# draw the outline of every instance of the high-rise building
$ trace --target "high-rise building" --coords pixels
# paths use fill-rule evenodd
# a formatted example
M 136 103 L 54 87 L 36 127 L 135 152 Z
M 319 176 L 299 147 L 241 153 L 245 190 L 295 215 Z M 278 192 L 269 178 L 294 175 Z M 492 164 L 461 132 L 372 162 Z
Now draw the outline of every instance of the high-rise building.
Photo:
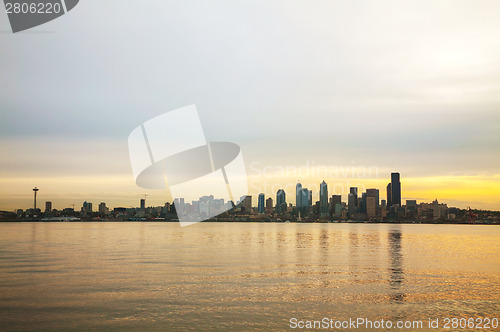
M 376 198 L 372 196 L 367 196 L 366 199 L 366 214 L 367 218 L 372 218 L 376 217 Z
M 46 201 L 45 204 L 45 213 L 48 213 L 52 211 L 52 202 L 50 201 Z
M 334 215 L 336 218 L 340 218 L 342 215 L 343 207 L 342 203 L 335 203 L 334 210 Z
M 264 193 L 260 193 L 258 197 L 258 212 L 262 214 L 265 212 L 265 197 Z
M 379 201 L 379 190 L 377 189 L 367 189 L 366 192 L 366 197 L 373 197 L 375 198 L 376 212 L 377 216 L 380 212 Z
M 358 188 L 356 187 L 350 187 L 350 195 L 351 193 L 354 197 L 354 202 L 356 209 L 358 206 Z
M 284 190 L 283 189 L 279 189 L 277 192 L 276 199 L 276 209 L 277 213 L 281 213 L 286 212 L 286 195 Z
M 328 200 L 328 190 L 327 183 L 323 180 L 321 184 L 320 185 L 320 194 L 319 192 L 320 198 L 320 213 L 321 217 L 327 217 L 329 213 Z
M 92 205 L 92 203 L 85 201 L 83 204 L 82 209 L 81 207 L 81 212 L 85 213 L 83 214 L 91 213 L 93 212 Z
M 417 214 L 417 204 L 416 200 L 406 200 L 405 215 L 407 217 L 415 217 Z
M 366 192 L 361 194 L 363 195 L 359 201 L 358 205 L 358 209 L 361 213 L 366 214 L 366 201 L 367 195 L 366 197 Z
M 341 195 L 332 195 L 330 198 L 330 204 L 331 214 L 334 215 L 335 213 L 335 208 L 336 204 L 341 204 Z
M 300 182 L 298 182 L 296 186 L 296 207 L 298 208 L 302 207 L 302 200 L 301 202 L 302 194 L 302 186 Z
M 266 211 L 267 213 L 271 213 L 273 209 L 273 199 L 270 197 L 266 199 Z
M 307 206 L 309 207 L 312 206 L 312 190 L 309 190 L 308 193 L 308 202 Z
M 387 200 L 387 206 L 389 209 L 392 205 L 392 187 L 391 183 L 389 183 L 386 188 Z
M 396 205 L 396 204 L 401 207 L 401 191 L 400 174 L 396 172 L 395 173 L 391 173 L 391 205 Z
M 168 202 L 166 202 L 163 209 L 163 214 L 166 214 L 170 212 L 170 205 L 172 205 Z
M 106 203 L 102 202 L 101 202 L 98 207 L 98 211 L 100 215 L 103 215 L 107 213 Z
M 245 212 L 250 214 L 252 211 L 252 196 L 248 195 L 240 198 L 242 210 Z
M 310 207 L 309 200 L 309 196 L 310 191 L 306 188 L 301 188 L 299 194 L 299 204 L 301 204 L 297 206 L 297 209 L 301 216 L 303 217 L 307 215 L 309 211 L 309 205 Z
M 141 199 L 140 202 L 140 208 L 141 210 L 145 210 L 145 199 Z
M 340 204 L 342 203 L 341 199 L 341 195 L 332 195 L 330 199 L 330 202 L 332 206 L 335 206 L 336 203 Z
M 348 213 L 349 217 L 353 217 L 356 211 L 356 202 L 357 200 L 355 194 L 351 193 L 349 193 L 348 196 Z

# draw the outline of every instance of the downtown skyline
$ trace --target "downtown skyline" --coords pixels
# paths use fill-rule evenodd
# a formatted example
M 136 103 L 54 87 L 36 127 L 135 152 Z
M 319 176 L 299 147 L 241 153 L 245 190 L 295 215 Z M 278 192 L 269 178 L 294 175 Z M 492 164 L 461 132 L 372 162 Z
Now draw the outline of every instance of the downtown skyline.
M 411 204 L 426 203 L 426 200 L 410 199 L 403 199 L 400 173 L 393 171 L 390 175 L 390 181 L 384 189 L 353 186 L 349 187 L 347 194 L 333 192 L 328 190 L 328 184 L 324 179 L 319 185 L 319 189 L 307 188 L 298 180 L 295 186 L 295 193 L 291 195 L 281 187 L 276 191 L 275 196 L 262 193 L 255 194 L 256 200 L 252 200 L 252 195 L 247 195 L 240 198 L 241 205 L 247 209 L 252 209 L 261 214 L 271 211 L 278 213 L 287 211 L 292 207 L 306 215 L 310 213 L 310 209 L 317 205 L 319 209 L 318 217 L 330 217 L 337 208 L 335 202 L 339 203 L 350 217 L 354 216 L 354 209 L 367 215 L 367 206 L 373 207 L 372 217 L 380 217 L 381 206 L 389 212 L 394 205 L 396 209 L 404 208 L 409 200 Z M 110 205 L 105 201 L 100 200 L 98 209 L 93 209 L 93 202 L 91 198 L 83 202 L 80 210 L 77 203 L 58 209 L 53 206 L 54 201 L 41 201 L 36 199 L 40 188 L 33 188 L 32 205 L 28 208 L 13 209 L 14 212 L 27 211 L 38 208 L 41 212 L 49 213 L 53 211 L 70 211 L 86 213 L 98 212 L 102 215 L 114 209 L 138 209 L 143 211 L 147 208 L 156 209 L 171 206 L 195 206 L 199 210 L 203 201 L 216 203 L 217 210 L 227 205 L 226 209 L 231 210 L 230 206 L 234 206 L 233 202 L 218 198 L 213 195 L 201 197 L 192 201 L 179 197 L 158 205 L 151 204 L 147 205 L 146 200 L 149 194 L 140 195 L 139 206 L 119 204 L 115 206 Z M 465 208 L 478 209 L 472 205 Z M 438 197 L 431 201 L 438 202 Z M 385 192 L 385 199 L 381 194 Z M 456 208 L 462 208 L 451 205 L 450 206 Z M 216 214 L 225 212 L 222 210 Z
M 246 163 L 250 194 L 275 194 L 275 187 L 293 185 L 299 178 L 305 186 L 319 185 L 323 179 L 346 193 L 351 185 L 382 189 L 386 184 L 382 177 L 332 176 L 263 175 L 265 168 L 307 167 L 310 171 L 333 166 L 346 170 L 352 167 L 376 165 L 381 175 L 398 169 L 405 176 L 403 198 L 429 202 L 437 198 L 453 206 L 500 210 L 500 112 L 500 52 L 499 1 L 470 2 L 434 1 L 402 2 L 380 1 L 362 6 L 355 2 L 317 1 L 312 5 L 299 1 L 257 1 L 228 4 L 223 1 L 182 3 L 175 6 L 168 2 L 150 4 L 155 9 L 144 16 L 136 14 L 145 9 L 141 3 L 129 3 L 121 12 L 88 26 L 88 17 L 94 13 L 113 13 L 119 2 L 115 0 L 106 3 L 88 1 L 64 17 L 26 33 L 0 35 L 0 85 L 0 210 L 31 207 L 33 186 L 40 187 L 40 199 L 53 201 L 56 208 L 80 204 L 85 200 L 105 201 L 114 206 L 135 206 L 139 196 L 146 193 L 154 206 L 171 200 L 168 190 L 146 191 L 135 186 L 130 166 L 127 143 L 128 134 L 141 123 L 167 111 L 191 104 L 197 105 L 207 141 L 232 141 L 240 146 Z M 9 31 L 8 20 L 0 20 L 0 30 Z

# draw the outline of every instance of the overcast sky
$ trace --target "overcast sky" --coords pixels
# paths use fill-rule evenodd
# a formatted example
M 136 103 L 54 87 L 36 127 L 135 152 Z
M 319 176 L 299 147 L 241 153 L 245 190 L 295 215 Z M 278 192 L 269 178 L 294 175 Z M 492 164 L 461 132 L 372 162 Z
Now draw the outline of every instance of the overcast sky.
M 391 171 L 401 171 L 403 181 L 408 179 L 403 198 L 429 199 L 437 196 L 453 205 L 500 209 L 500 193 L 483 184 L 500 185 L 500 1 L 492 1 L 395 1 L 259 1 L 81 0 L 75 9 L 58 19 L 25 32 L 12 34 L 5 12 L 0 16 L 0 209 L 27 208 L 31 203 L 31 187 L 39 185 L 41 199 L 54 201 L 56 209 L 74 203 L 79 207 L 84 200 L 103 200 L 112 205 L 136 205 L 143 190 L 135 186 L 128 158 L 127 137 L 136 126 L 155 116 L 186 105 L 197 104 L 207 140 L 236 142 L 241 146 L 250 177 L 257 177 L 249 165 L 300 166 L 314 161 L 315 165 L 344 167 L 376 165 L 380 170 L 379 179 L 372 183 L 383 189 Z M 441 184 L 431 192 L 416 188 L 419 177 Z M 151 204 L 163 204 L 166 200 L 164 191 L 150 197 Z M 297 181 L 292 176 L 268 181 L 284 184 Z M 466 198 L 468 185 L 483 196 Z M 312 183 L 320 178 L 300 179 Z M 330 183 L 342 180 L 326 179 Z

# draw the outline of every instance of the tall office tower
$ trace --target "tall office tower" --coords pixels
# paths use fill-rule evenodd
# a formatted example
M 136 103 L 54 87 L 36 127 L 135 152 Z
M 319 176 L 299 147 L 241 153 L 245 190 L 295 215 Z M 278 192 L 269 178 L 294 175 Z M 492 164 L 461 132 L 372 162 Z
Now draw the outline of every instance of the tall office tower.
M 102 202 L 101 202 L 98 207 L 98 211 L 100 215 L 102 215 L 106 214 L 107 210 L 106 212 L 106 203 Z
M 92 203 L 85 201 L 83 204 L 81 211 L 84 213 L 92 213 L 93 211 L 92 207 Z
M 358 207 L 358 188 L 356 187 L 350 187 L 350 194 L 353 194 L 354 196 L 355 207 Z
M 140 202 L 140 208 L 141 210 L 145 210 L 145 199 L 141 199 Z
M 309 190 L 308 193 L 308 207 L 312 206 L 312 190 Z
M 246 212 L 250 214 L 252 211 L 252 196 L 248 195 L 240 198 L 241 203 L 241 207 L 242 207 L 244 212 Z
M 298 182 L 296 186 L 296 207 L 298 208 L 302 206 L 301 198 L 302 186 L 300 182 Z
M 276 199 L 276 209 L 277 213 L 281 213 L 286 212 L 286 195 L 284 190 L 283 189 L 279 189 L 277 192 Z
M 353 193 L 349 193 L 348 196 L 348 211 L 349 217 L 353 217 L 356 211 L 356 201 L 357 201 L 356 197 Z
M 266 211 L 267 213 L 271 213 L 273 209 L 273 200 L 270 196 L 267 200 L 266 198 Z
M 50 201 L 46 201 L 45 204 L 45 213 L 48 213 L 52 211 L 52 202 Z
M 369 196 L 367 196 L 366 199 L 366 212 L 367 218 L 372 218 L 376 217 L 376 206 L 375 197 Z
M 297 208 L 301 215 L 303 217 L 307 215 L 309 210 L 309 190 L 306 188 L 302 188 L 300 191 L 299 196 L 299 200 L 300 204 Z
M 359 206 L 359 209 L 361 213 L 366 214 L 366 197 L 367 199 L 366 193 L 362 193 L 362 195 Z
M 323 180 L 321 184 L 320 185 L 320 194 L 319 192 L 320 198 L 320 213 L 321 217 L 327 217 L 329 213 L 328 198 L 328 190 L 327 183 Z
M 392 204 L 392 187 L 391 183 L 389 183 L 386 188 L 387 198 L 387 207 L 390 208 Z
M 262 214 L 265 212 L 265 197 L 264 193 L 260 193 L 258 197 L 258 212 Z
M 366 197 L 374 197 L 375 199 L 376 210 L 376 214 L 379 214 L 380 212 L 379 199 L 379 190 L 377 189 L 367 189 L 366 192 Z
M 392 205 L 396 205 L 396 204 L 401 207 L 401 191 L 400 174 L 396 172 L 397 173 L 391 173 L 391 193 Z

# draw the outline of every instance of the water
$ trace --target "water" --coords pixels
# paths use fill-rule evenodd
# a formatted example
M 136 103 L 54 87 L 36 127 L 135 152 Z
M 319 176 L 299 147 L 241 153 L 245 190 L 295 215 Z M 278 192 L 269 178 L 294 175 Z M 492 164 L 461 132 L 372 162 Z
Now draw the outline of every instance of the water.
M 320 320 L 325 317 L 338 320 L 361 317 L 370 319 L 399 320 L 424 320 L 449 317 L 500 317 L 500 228 L 496 226 L 472 225 L 311 224 L 279 223 L 202 223 L 181 229 L 176 223 L 127 223 L 95 222 L 91 223 L 0 223 L 0 330 L 168 330 L 287 330 L 293 317 L 304 320 Z

